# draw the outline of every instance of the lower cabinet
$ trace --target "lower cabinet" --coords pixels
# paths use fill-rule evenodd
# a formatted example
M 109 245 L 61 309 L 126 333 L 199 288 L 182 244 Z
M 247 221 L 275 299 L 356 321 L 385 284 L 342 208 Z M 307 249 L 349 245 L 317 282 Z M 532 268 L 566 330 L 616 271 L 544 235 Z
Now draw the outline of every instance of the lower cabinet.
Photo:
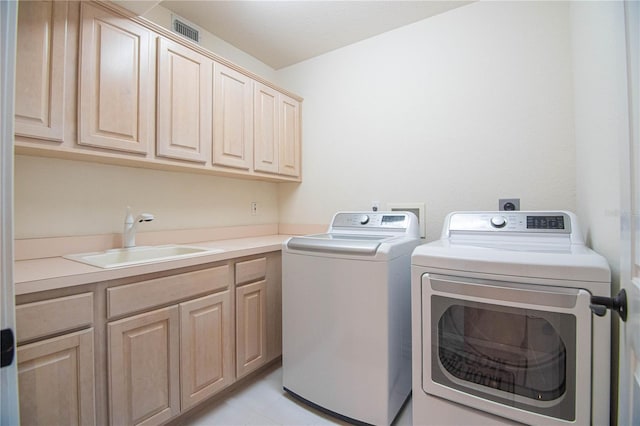
M 108 327 L 109 378 L 110 419 L 112 425 L 149 425 L 160 424 L 180 413 L 179 386 L 179 310 L 176 305 L 110 323 Z
M 266 363 L 267 336 L 266 296 L 266 280 L 256 282 L 236 288 L 236 345 L 237 377 L 240 378 L 253 371 Z
M 17 347 L 17 351 L 21 425 L 89 425 L 96 424 L 95 415 L 95 398 L 94 377 L 93 328 Z
M 22 425 L 157 425 L 165 423 L 281 355 L 281 259 L 279 251 L 187 270 L 172 274 L 162 273 L 140 280 L 130 277 L 118 281 L 90 284 L 80 288 L 77 294 L 65 289 L 58 298 L 32 294 L 17 300 L 16 312 L 17 356 Z
M 180 361 L 181 385 L 181 395 L 182 409 L 186 409 L 226 387 L 234 381 L 233 360 L 234 343 L 233 336 L 231 294 L 229 290 L 180 304 L 181 350 Z
M 236 304 L 236 373 L 239 379 L 278 357 L 282 354 L 282 333 L 281 256 L 280 252 L 274 252 L 261 257 L 235 262 Z

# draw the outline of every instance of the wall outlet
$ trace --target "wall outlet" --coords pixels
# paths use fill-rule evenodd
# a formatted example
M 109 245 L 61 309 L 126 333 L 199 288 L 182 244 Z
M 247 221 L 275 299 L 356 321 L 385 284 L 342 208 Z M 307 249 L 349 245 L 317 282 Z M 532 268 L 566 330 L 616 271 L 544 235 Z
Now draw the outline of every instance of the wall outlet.
M 251 210 L 251 215 L 254 216 L 258 215 L 258 203 L 256 202 L 251 202 L 250 208 Z
M 503 211 L 515 211 L 520 210 L 520 199 L 518 198 L 509 198 L 507 199 L 499 199 L 499 203 L 498 210 Z

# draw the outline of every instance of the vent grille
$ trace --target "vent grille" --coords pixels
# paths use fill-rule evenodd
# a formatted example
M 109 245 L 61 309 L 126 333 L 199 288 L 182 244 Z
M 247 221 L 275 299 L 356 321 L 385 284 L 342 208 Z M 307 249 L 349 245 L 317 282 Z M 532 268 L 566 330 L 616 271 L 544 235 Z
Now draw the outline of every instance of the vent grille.
M 186 23 L 182 20 L 174 17 L 173 22 L 173 31 L 197 43 L 199 43 L 199 30 L 190 25 Z

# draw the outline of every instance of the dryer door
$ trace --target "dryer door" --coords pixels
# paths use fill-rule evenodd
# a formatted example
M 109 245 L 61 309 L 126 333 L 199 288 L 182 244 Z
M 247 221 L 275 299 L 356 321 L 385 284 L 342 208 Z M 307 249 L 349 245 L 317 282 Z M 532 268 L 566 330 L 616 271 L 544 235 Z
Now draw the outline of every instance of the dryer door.
M 426 323 L 423 332 L 423 388 L 427 393 L 525 423 L 564 424 L 571 422 L 589 425 L 591 408 L 591 313 L 589 308 L 590 294 L 584 290 L 425 274 L 422 280 L 422 295 L 423 317 Z

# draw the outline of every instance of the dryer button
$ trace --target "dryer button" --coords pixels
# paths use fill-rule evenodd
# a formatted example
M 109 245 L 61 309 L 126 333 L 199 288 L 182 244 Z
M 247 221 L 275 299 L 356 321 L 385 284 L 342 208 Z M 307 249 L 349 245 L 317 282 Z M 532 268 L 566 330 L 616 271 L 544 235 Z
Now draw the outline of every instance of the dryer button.
M 368 215 L 362 215 L 360 218 L 360 224 L 364 225 L 368 223 L 370 219 Z
M 492 226 L 496 228 L 503 228 L 507 223 L 506 219 L 502 216 L 493 216 L 490 221 Z

